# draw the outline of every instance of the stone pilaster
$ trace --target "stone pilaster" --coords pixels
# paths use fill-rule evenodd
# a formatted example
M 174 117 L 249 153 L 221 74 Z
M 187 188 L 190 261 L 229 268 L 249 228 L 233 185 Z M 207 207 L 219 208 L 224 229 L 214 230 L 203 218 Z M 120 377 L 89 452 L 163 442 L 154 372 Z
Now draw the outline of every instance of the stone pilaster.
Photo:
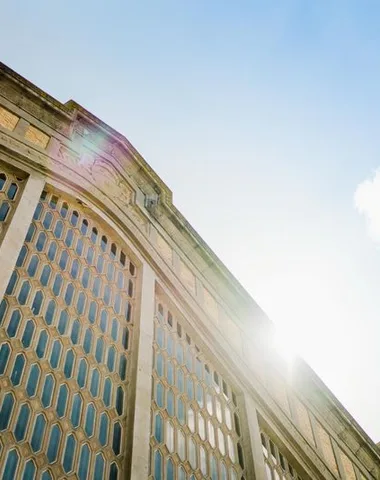
M 33 172 L 28 178 L 20 199 L 13 216 L 11 222 L 8 227 L 0 247 L 1 268 L 0 269 L 0 300 L 2 299 L 8 283 L 11 274 L 13 270 L 18 257 L 19 252 L 22 246 L 32 219 L 36 207 L 45 184 L 45 178 L 41 175 Z
M 150 436 L 152 384 L 152 370 L 153 366 L 152 355 L 152 348 L 154 332 L 155 290 L 155 275 L 149 264 L 143 264 L 142 271 L 141 302 L 138 349 L 134 419 L 132 447 L 131 470 L 130 479 L 144 479 L 148 478 L 149 472 L 149 462 L 150 450 L 149 446 Z
M 260 429 L 258 419 L 258 414 L 255 402 L 254 402 L 249 394 L 244 394 L 244 400 L 246 413 L 248 434 L 252 455 L 253 465 L 254 479 L 257 480 L 265 479 L 266 477 L 264 460 L 260 434 Z

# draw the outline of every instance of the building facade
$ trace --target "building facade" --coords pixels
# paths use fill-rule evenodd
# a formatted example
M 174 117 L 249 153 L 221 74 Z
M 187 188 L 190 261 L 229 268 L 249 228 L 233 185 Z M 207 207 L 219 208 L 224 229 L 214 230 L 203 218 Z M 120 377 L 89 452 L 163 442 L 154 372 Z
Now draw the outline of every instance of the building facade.
M 171 192 L 126 139 L 73 101 L 62 104 L 5 66 L 0 64 L 0 478 L 7 480 L 57 479 L 254 480 L 328 479 L 365 480 L 380 478 L 380 457 L 376 446 L 303 360 L 296 361 L 291 376 L 271 346 L 274 327 L 265 315 L 173 205 Z

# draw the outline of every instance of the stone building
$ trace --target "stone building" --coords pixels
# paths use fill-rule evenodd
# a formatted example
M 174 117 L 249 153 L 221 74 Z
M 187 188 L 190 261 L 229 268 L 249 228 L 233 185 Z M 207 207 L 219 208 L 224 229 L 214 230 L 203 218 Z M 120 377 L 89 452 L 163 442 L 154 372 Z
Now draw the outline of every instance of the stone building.
M 125 138 L 73 101 L 62 104 L 5 66 L 0 64 L 0 478 L 5 479 L 148 479 L 183 480 L 376 479 L 380 478 L 380 458 L 376 446 L 304 361 L 297 360 L 290 379 L 287 370 L 270 345 L 274 327 L 267 317 L 173 205 L 171 191 Z

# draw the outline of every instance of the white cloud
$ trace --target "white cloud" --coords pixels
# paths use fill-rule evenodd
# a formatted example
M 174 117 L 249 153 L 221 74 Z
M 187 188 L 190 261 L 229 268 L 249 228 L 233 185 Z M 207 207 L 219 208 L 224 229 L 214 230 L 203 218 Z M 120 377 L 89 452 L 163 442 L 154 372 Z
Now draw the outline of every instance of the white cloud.
M 355 206 L 359 213 L 365 216 L 370 237 L 375 241 L 380 243 L 380 168 L 377 169 L 372 177 L 365 180 L 358 185 L 354 197 Z

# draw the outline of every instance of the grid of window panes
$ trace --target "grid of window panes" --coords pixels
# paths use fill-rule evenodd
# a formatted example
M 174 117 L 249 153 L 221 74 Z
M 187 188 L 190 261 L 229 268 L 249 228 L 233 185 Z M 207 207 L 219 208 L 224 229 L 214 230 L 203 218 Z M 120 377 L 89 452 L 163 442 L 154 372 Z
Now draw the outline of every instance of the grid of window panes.
M 127 392 L 136 270 L 123 251 L 80 206 L 50 193 L 43 192 L 0 307 L 0 437 L 4 443 L 0 453 L 0 477 L 4 480 L 74 478 L 80 479 L 113 480 L 122 478 L 125 453 Z
M 151 440 L 151 478 L 157 480 L 193 480 L 200 479 L 223 480 L 241 480 L 244 472 L 244 460 L 241 439 L 241 425 L 236 395 L 225 381 L 205 358 L 182 326 L 163 305 L 163 302 L 158 302 L 155 320 L 155 338 L 153 348 L 154 359 Z
M 261 439 L 264 457 L 266 473 L 267 480 L 293 480 L 295 479 L 302 480 L 300 476 L 297 473 L 295 469 L 287 460 L 267 434 L 261 431 Z
M 2 238 L 14 212 L 15 207 L 21 194 L 23 180 L 12 173 L 0 162 L 0 240 Z

